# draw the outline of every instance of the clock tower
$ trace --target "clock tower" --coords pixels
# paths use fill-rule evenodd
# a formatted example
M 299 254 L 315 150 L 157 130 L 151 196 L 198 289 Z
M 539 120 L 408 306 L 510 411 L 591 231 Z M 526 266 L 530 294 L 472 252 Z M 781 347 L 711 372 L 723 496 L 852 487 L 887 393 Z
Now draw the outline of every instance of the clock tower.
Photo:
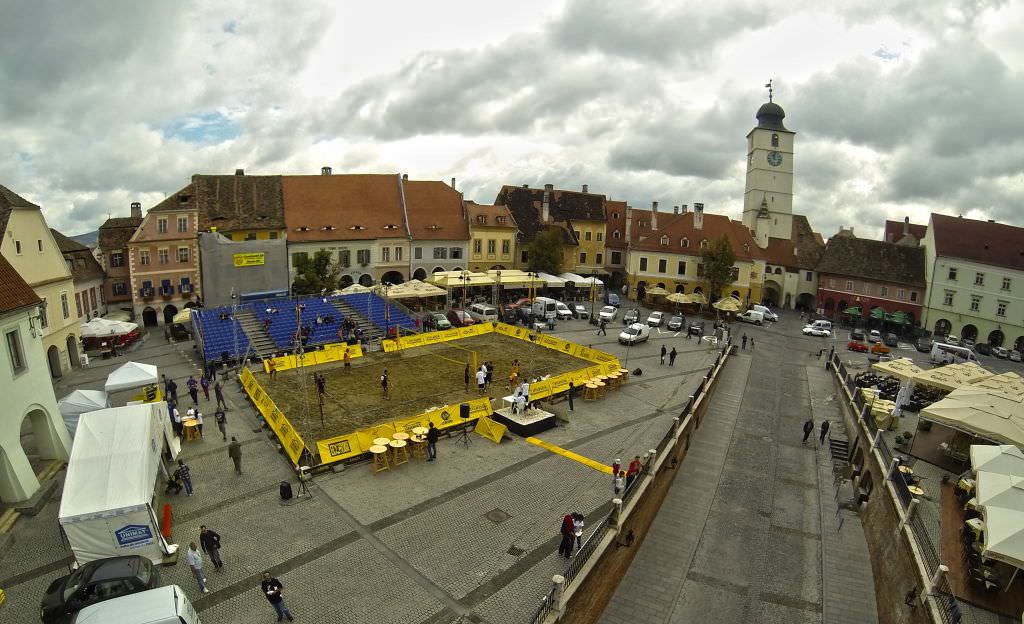
M 767 248 L 769 238 L 792 239 L 793 159 L 794 133 L 782 125 L 785 114 L 782 108 L 770 99 L 759 108 L 756 115 L 757 125 L 747 134 L 747 164 L 743 216 L 743 223 L 752 233 L 759 247 Z

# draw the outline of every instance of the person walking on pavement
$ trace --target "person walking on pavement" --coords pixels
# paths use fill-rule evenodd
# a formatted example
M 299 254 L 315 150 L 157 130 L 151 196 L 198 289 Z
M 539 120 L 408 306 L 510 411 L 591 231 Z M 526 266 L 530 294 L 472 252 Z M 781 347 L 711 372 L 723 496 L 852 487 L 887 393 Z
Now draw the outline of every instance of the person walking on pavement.
M 195 417 L 196 421 L 197 428 L 201 439 L 203 436 L 203 422 L 204 424 L 203 416 L 200 410 L 196 409 L 194 417 Z
M 177 386 L 176 382 L 172 379 L 168 379 L 166 385 L 166 393 L 171 399 L 174 403 L 178 403 L 177 390 Z
M 741 348 L 745 350 L 747 343 L 748 338 L 747 337 L 745 333 L 742 336 L 742 344 Z
M 426 435 L 428 458 L 428 462 L 433 462 L 436 458 L 436 446 L 439 436 L 439 431 L 431 421 Z
M 824 444 L 825 439 L 828 433 L 830 426 L 830 420 L 826 419 L 821 422 L 820 428 L 820 444 Z
M 219 552 L 220 550 L 220 542 L 221 538 L 219 534 L 209 529 L 204 525 L 200 525 L 200 543 L 202 550 L 208 555 L 216 570 L 220 570 L 223 566 Z
M 617 458 L 612 462 L 612 467 L 613 477 L 618 476 L 621 469 L 621 459 Z
M 241 451 L 241 445 L 233 435 L 228 447 L 228 455 L 233 462 L 236 474 L 240 475 L 242 474 L 241 465 L 242 456 Z
M 632 484 L 635 479 L 639 476 L 643 465 L 638 454 L 629 464 L 626 476 L 626 488 L 628 489 Z
M 227 409 L 226 401 L 225 401 L 223 393 L 223 385 L 222 381 L 218 379 L 214 385 L 214 392 L 217 403 L 218 408 Z
M 185 556 L 185 560 L 191 569 L 202 594 L 210 593 L 206 586 L 206 580 L 202 568 L 202 555 L 199 551 L 195 542 L 191 542 Z
M 803 426 L 803 435 L 802 444 L 806 445 L 808 439 L 814 431 L 814 423 L 812 418 L 808 418 L 805 422 Z
M 618 471 L 613 481 L 613 487 L 615 495 L 618 496 L 622 493 L 625 487 L 625 471 Z
M 667 349 L 665 345 L 663 344 L 660 349 L 660 361 L 659 365 L 664 365 L 667 353 Z
M 189 468 L 182 459 L 179 459 L 177 471 L 178 477 L 182 482 L 185 487 L 186 495 L 191 496 L 193 492 L 193 488 L 190 476 L 190 472 Z
M 599 328 L 597 334 L 598 335 L 607 335 L 606 328 L 606 323 L 605 319 L 601 318 L 599 322 Z
M 269 571 L 263 572 L 263 580 L 261 584 L 261 588 L 263 593 L 267 599 L 274 608 L 277 615 L 277 621 L 280 622 L 285 616 L 289 622 L 295 620 L 287 607 L 281 594 L 284 585 L 278 579 L 273 577 Z
M 226 429 L 226 415 L 224 411 L 218 407 L 217 411 L 215 413 L 215 421 L 218 429 L 222 435 L 223 441 L 227 442 Z
M 209 401 L 210 398 L 209 393 L 209 388 L 210 384 L 208 378 L 204 374 L 200 380 L 200 386 L 203 393 L 206 401 Z
M 380 381 L 382 389 L 382 399 L 390 399 L 390 390 L 389 385 L 390 381 L 387 369 L 385 368 L 380 378 Z
M 568 408 L 570 412 L 574 410 L 573 400 L 574 402 L 574 394 L 575 388 L 574 384 L 571 380 L 568 387 L 567 394 Z
M 575 512 L 572 514 L 574 527 L 575 545 L 576 548 L 581 548 L 582 542 L 582 536 L 584 528 L 584 523 L 585 517 L 580 512 Z
M 560 531 L 561 537 L 558 554 L 570 559 L 575 541 L 574 522 L 571 514 L 567 514 L 563 517 Z
M 198 383 L 196 379 L 190 375 L 186 383 L 188 391 L 192 399 L 194 405 L 198 407 Z
M 674 366 L 674 363 L 678 354 L 676 349 L 677 348 L 673 347 L 670 352 L 669 355 L 669 366 Z

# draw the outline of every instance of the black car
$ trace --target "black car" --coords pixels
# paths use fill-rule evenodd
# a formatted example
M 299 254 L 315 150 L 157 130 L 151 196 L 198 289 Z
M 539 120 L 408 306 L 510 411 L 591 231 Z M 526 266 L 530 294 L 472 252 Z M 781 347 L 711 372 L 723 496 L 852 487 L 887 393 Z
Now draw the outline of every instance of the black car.
M 930 353 L 932 349 L 932 342 L 929 338 L 923 337 L 919 337 L 915 343 L 915 347 L 919 352 L 924 353 Z
M 147 558 L 136 556 L 124 556 L 92 561 L 83 565 L 69 575 L 55 580 L 48 588 L 41 603 L 41 619 L 44 624 L 62 624 L 71 621 L 78 611 L 99 602 L 155 588 L 159 585 L 159 571 Z
M 627 311 L 623 316 L 623 324 L 628 326 L 639 321 L 640 314 L 639 310 L 634 308 L 634 309 Z
M 865 339 L 865 335 L 863 329 L 853 329 L 850 333 L 850 341 L 856 341 L 863 342 Z
M 979 342 L 974 345 L 973 349 L 976 353 L 984 355 L 992 355 L 992 350 L 990 344 L 983 342 Z
M 685 326 L 685 318 L 680 315 L 673 315 L 669 320 L 667 324 L 667 329 L 670 331 L 681 331 Z
M 884 337 L 883 341 L 886 346 L 897 347 L 899 343 L 898 338 L 894 333 L 887 333 Z
M 695 321 L 690 323 L 688 330 L 688 335 L 703 335 L 704 331 L 704 321 Z

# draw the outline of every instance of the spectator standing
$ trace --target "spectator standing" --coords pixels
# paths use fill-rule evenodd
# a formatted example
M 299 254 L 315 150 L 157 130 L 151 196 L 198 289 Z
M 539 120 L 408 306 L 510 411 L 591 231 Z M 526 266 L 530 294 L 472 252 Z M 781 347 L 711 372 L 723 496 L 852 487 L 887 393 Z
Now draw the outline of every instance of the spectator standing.
M 574 522 L 571 514 L 567 514 L 563 517 L 560 529 L 561 539 L 558 553 L 566 558 L 571 558 L 572 550 L 575 540 Z
M 202 568 L 203 563 L 202 559 L 202 555 L 199 551 L 195 542 L 191 542 L 185 556 L 186 561 L 193 573 L 202 594 L 210 593 L 206 586 L 206 580 Z
M 482 366 L 476 373 L 476 377 L 478 392 L 482 394 L 485 392 L 486 378 L 486 366 Z
M 205 400 L 209 401 L 210 398 L 209 393 L 209 388 L 210 384 L 208 378 L 204 374 L 200 380 L 200 386 L 202 391 L 204 395 Z
M 575 388 L 574 384 L 571 380 L 568 387 L 567 394 L 568 407 L 569 411 L 574 411 L 574 404 L 573 406 Z
M 277 579 L 273 577 L 269 571 L 263 572 L 263 580 L 261 584 L 261 588 L 263 593 L 275 610 L 278 622 L 282 621 L 282 618 L 287 618 L 288 622 L 295 620 L 285 604 L 282 594 L 283 584 Z
M 384 369 L 382 374 L 380 377 L 380 381 L 382 389 L 382 398 L 387 400 L 391 398 L 390 395 L 390 382 L 388 373 L 387 369 Z
M 204 525 L 200 525 L 200 543 L 202 550 L 208 555 L 216 570 L 220 570 L 223 566 L 219 552 L 220 550 L 220 542 L 221 538 L 219 534 Z
M 613 486 L 614 492 L 616 496 L 620 496 L 624 490 L 625 486 L 625 471 L 619 471 L 613 480 Z
M 195 412 L 195 417 L 198 431 L 201 439 L 203 436 L 203 422 L 204 424 L 203 416 L 200 410 L 197 409 Z
M 439 436 L 439 431 L 431 421 L 426 436 L 427 442 L 428 462 L 433 462 L 436 458 L 436 446 Z
M 667 349 L 665 345 L 663 344 L 660 349 L 660 365 L 664 365 L 667 353 Z
M 670 352 L 669 355 L 669 366 L 674 366 L 674 363 L 678 354 L 678 353 L 675 347 L 673 347 Z
M 177 475 L 184 485 L 187 496 L 191 496 L 193 492 L 193 488 L 190 475 L 190 470 L 183 460 L 179 458 L 178 462 Z
M 215 418 L 216 424 L 218 429 L 222 435 L 223 441 L 227 442 L 226 429 L 226 415 L 223 410 L 218 408 L 215 414 Z
M 618 475 L 621 469 L 621 459 L 617 458 L 612 462 L 612 469 L 613 477 Z
M 223 393 L 223 385 L 222 381 L 218 379 L 214 385 L 214 390 L 215 396 L 217 403 L 218 408 L 222 408 L 226 410 L 227 408 Z
M 576 548 L 581 548 L 581 544 L 584 527 L 584 517 L 580 512 L 575 512 L 572 514 L 573 518 L 575 542 Z
M 231 441 L 228 447 L 228 455 L 233 462 L 236 474 L 240 475 L 242 474 L 241 465 L 242 456 L 241 451 L 241 445 L 233 435 Z
M 741 344 L 741 348 L 744 349 L 746 348 L 748 338 L 747 337 L 745 333 L 742 335 Z

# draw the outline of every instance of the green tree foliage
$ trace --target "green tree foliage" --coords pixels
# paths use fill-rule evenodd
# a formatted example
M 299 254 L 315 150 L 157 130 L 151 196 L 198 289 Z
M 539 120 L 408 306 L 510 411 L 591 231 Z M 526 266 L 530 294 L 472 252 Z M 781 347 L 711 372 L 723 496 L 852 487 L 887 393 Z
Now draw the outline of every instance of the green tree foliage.
M 329 251 L 319 250 L 310 258 L 307 253 L 300 255 L 296 262 L 296 276 L 292 286 L 294 294 L 318 294 L 324 290 L 331 292 L 336 289 L 338 284 L 339 267 L 331 262 L 331 255 Z
M 733 268 L 736 258 L 735 254 L 728 239 L 724 236 L 713 240 L 709 244 L 701 253 L 705 284 L 706 282 L 709 302 L 718 299 L 721 295 L 723 288 L 733 282 Z
M 563 255 L 563 248 L 562 231 L 557 228 L 549 228 L 538 234 L 528 247 L 528 267 L 530 271 L 549 273 L 555 275 L 561 272 L 561 267 Z

